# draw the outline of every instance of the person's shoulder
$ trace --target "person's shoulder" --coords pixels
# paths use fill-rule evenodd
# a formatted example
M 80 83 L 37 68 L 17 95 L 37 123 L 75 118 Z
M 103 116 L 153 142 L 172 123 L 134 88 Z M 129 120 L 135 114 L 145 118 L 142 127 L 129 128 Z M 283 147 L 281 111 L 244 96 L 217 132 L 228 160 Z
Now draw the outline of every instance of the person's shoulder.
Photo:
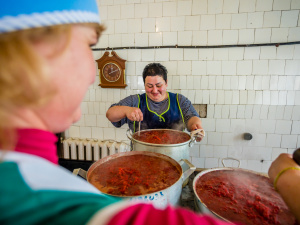
M 185 97 L 183 94 L 174 92 L 168 92 L 170 96 L 171 95 L 175 95 L 178 96 L 176 95 L 183 97 L 181 96 Z
M 141 94 L 137 94 L 135 95 L 139 97 L 146 96 L 146 93 L 142 93 Z
M 131 102 L 138 99 L 138 95 L 137 94 L 134 94 L 130 95 L 122 99 L 120 102 Z
M 126 97 L 127 98 L 134 99 L 138 99 L 139 98 L 139 94 L 133 94 Z
M 172 92 L 168 92 L 168 94 L 170 97 L 173 96 L 177 97 L 178 96 L 182 94 Z
M 179 102 L 183 102 L 189 99 L 182 94 L 180 93 L 175 93 L 169 92 L 169 95 L 175 95 L 178 99 Z
M 186 97 L 182 94 L 181 93 L 177 93 L 178 95 L 178 97 L 187 99 L 187 97 Z
M 125 104 L 125 105 L 133 107 L 137 107 L 138 103 L 139 103 L 140 95 L 138 94 L 131 94 L 120 101 L 121 104 Z

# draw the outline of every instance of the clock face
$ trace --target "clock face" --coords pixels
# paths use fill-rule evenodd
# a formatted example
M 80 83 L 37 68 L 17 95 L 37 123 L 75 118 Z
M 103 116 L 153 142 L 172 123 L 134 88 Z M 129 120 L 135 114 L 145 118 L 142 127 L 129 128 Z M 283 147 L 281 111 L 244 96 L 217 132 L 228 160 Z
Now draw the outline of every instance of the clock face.
M 119 66 L 117 64 L 113 63 L 108 63 L 104 65 L 103 69 L 102 73 L 103 71 L 103 76 L 106 80 L 110 82 L 114 82 L 118 80 L 120 78 L 121 74 L 121 70 Z

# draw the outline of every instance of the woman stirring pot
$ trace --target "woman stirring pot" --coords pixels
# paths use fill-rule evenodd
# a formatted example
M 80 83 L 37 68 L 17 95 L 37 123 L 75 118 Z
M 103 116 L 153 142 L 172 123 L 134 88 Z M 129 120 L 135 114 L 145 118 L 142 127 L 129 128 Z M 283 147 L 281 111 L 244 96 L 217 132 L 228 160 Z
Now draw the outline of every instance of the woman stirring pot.
M 118 103 L 112 105 L 108 110 L 106 114 L 107 117 L 115 127 L 120 127 L 124 124 L 127 123 L 130 129 L 134 132 L 147 129 L 174 129 L 183 131 L 186 127 L 188 131 L 203 130 L 201 119 L 191 103 L 186 97 L 180 94 L 176 93 L 167 92 L 167 75 L 168 71 L 164 66 L 159 63 L 150 63 L 143 69 L 143 79 L 145 87 L 145 93 L 140 95 L 132 95 L 125 98 Z M 198 136 L 197 141 L 202 141 L 203 136 Z M 139 122 L 141 123 L 139 128 Z

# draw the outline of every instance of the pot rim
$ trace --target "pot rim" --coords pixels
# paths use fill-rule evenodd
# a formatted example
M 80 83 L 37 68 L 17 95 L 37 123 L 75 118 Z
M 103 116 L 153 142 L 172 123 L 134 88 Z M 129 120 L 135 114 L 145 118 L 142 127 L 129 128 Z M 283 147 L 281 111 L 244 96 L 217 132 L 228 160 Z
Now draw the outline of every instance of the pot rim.
M 207 206 L 200 198 L 197 194 L 196 192 L 196 188 L 195 186 L 198 179 L 205 174 L 211 172 L 215 171 L 228 170 L 236 170 L 241 171 L 248 172 L 262 176 L 267 177 L 269 176 L 264 173 L 261 173 L 254 171 L 246 169 L 240 168 L 226 167 L 216 168 L 206 169 L 200 172 L 194 177 L 193 182 L 193 191 L 195 200 L 197 200 L 207 209 L 214 215 L 219 218 L 220 218 L 225 221 L 232 223 L 232 222 L 226 219 L 215 212 L 209 209 Z
M 143 195 L 123 196 L 118 195 L 114 195 L 99 191 L 104 194 L 107 195 L 114 197 L 125 198 L 136 198 L 149 195 L 153 195 L 157 193 L 159 193 L 168 189 L 176 184 L 181 181 L 182 182 L 183 173 L 183 169 L 182 168 L 178 162 L 172 158 L 166 155 L 160 153 L 144 151 L 133 151 L 129 152 L 123 152 L 114 154 L 100 159 L 92 164 L 89 168 L 87 172 L 86 179 L 90 184 L 92 184 L 89 179 L 93 170 L 103 163 L 107 162 L 116 158 L 127 156 L 136 155 L 146 155 L 160 158 L 166 160 L 171 163 L 179 170 L 180 174 L 180 176 L 177 181 L 170 186 L 158 191 L 149 193 Z
M 134 133 L 131 135 L 132 141 L 145 145 L 151 146 L 155 146 L 159 147 L 166 146 L 170 147 L 171 146 L 173 147 L 185 145 L 189 144 L 192 138 L 190 134 L 186 132 L 177 130 L 169 129 L 145 129 L 147 130 L 138 131 Z M 158 144 L 146 142 L 141 141 L 137 140 L 133 137 L 133 135 L 138 133 L 139 132 L 144 133 L 142 132 L 156 131 L 158 130 L 163 130 L 167 131 L 176 132 L 189 136 L 189 139 L 185 142 L 174 144 Z

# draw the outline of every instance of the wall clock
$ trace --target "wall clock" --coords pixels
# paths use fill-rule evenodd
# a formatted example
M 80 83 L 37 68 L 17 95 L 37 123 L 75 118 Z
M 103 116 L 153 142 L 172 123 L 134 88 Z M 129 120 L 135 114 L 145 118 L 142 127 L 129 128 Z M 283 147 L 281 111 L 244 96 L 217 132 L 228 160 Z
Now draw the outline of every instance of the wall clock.
M 98 65 L 100 81 L 99 87 L 100 86 L 103 88 L 124 88 L 128 85 L 126 85 L 125 76 L 125 62 L 127 61 L 119 57 L 115 51 L 111 51 L 111 56 L 107 50 L 102 57 L 96 61 Z

